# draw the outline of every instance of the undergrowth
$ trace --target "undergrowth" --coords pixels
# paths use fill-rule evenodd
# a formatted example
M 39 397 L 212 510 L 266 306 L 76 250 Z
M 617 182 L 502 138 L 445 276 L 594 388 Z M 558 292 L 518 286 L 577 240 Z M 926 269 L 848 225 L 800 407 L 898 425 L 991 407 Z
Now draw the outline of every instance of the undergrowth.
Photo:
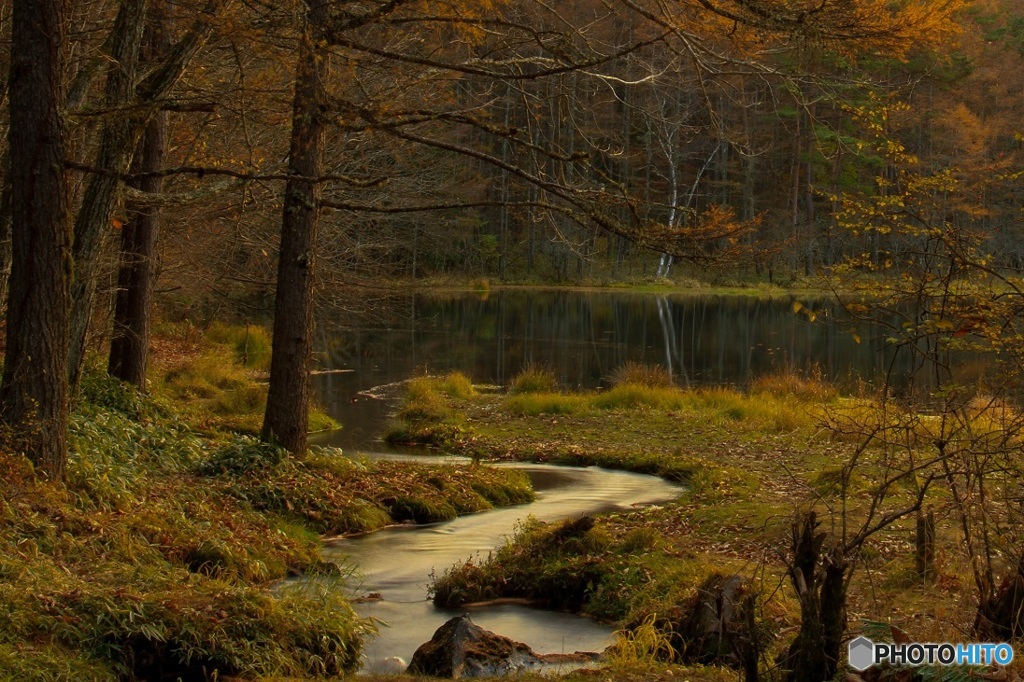
M 0 619 L 0 679 L 74 680 L 209 678 L 214 675 L 308 677 L 337 676 L 357 667 L 362 640 L 373 626 L 355 616 L 341 590 L 344 571 L 320 559 L 321 534 L 363 531 L 406 520 L 427 521 L 532 498 L 532 490 L 522 472 L 484 467 L 419 468 L 408 464 L 355 462 L 330 449 L 318 449 L 299 459 L 249 436 L 219 432 L 213 437 L 191 429 L 165 393 L 150 398 L 97 373 L 84 377 L 80 399 L 70 423 L 68 476 L 65 486 L 37 480 L 28 459 L 7 452 L 0 457 Z M 323 576 L 302 589 L 269 589 L 279 579 L 304 572 Z
M 200 474 L 218 477 L 226 483 L 226 492 L 254 509 L 298 521 L 321 534 L 335 535 L 365 532 L 398 522 L 427 523 L 452 519 L 459 515 L 489 509 L 496 505 L 516 504 L 533 500 L 533 492 L 526 474 L 514 470 L 462 465 L 432 466 L 425 470 L 403 463 L 384 461 L 354 461 L 329 448 L 315 448 L 304 458 L 293 458 L 271 446 L 249 437 L 241 436 L 223 446 L 196 469 Z
M 11 454 L 0 455 L 5 473 L 0 485 L 0 609 L 5 615 L 5 627 L 0 630 L 0 671 L 33 679 L 100 679 L 196 675 L 199 670 L 242 675 L 337 675 L 357 664 L 361 637 L 370 626 L 356 618 L 346 602 L 333 594 L 273 596 L 267 589 L 271 580 L 320 566 L 318 538 L 297 533 L 271 516 L 258 513 L 224 493 L 224 484 L 199 485 L 191 471 L 207 459 L 209 443 L 182 425 L 169 408 L 104 378 L 90 375 L 84 383 L 80 404 L 71 421 L 67 486 L 37 481 L 27 460 Z
M 195 428 L 207 433 L 228 430 L 258 435 L 266 405 L 268 385 L 266 379 L 270 356 L 270 339 L 267 330 L 253 325 L 239 326 L 213 322 L 203 331 L 186 323 L 162 328 L 163 337 L 157 340 L 157 347 L 170 346 L 177 351 L 162 357 L 159 353 L 150 371 L 150 390 L 169 404 Z M 341 426 L 314 403 L 309 411 L 309 430 L 314 431 L 333 429 Z

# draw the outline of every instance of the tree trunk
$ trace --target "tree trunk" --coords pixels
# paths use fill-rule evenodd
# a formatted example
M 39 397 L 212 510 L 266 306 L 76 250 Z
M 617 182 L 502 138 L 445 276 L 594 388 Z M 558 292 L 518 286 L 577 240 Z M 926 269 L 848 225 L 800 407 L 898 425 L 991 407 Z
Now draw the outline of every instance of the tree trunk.
M 2 181 L 0 181 L 0 307 L 6 303 L 12 258 L 12 237 L 10 167 L 10 159 L 9 148 L 5 148 L 0 156 L 0 174 L 2 174 Z
M 916 523 L 916 538 L 915 567 L 918 574 L 923 580 L 930 581 L 934 579 L 936 574 L 935 569 L 934 551 L 935 533 L 935 524 L 934 513 L 930 511 L 926 514 L 918 512 Z
M 145 390 L 146 369 L 148 352 L 152 295 L 156 274 L 156 247 L 158 236 L 158 207 L 148 207 L 135 213 L 123 227 L 121 235 L 121 255 L 114 315 L 114 327 L 108 365 L 109 374 L 135 386 L 140 390 Z M 160 110 L 151 117 L 137 150 L 132 166 L 133 172 L 144 173 L 162 169 L 166 143 L 167 113 Z M 154 63 L 169 47 L 162 0 L 155 0 L 150 4 L 146 39 L 142 49 L 143 62 Z M 162 177 L 150 177 L 133 184 L 143 192 L 158 193 L 162 187 Z
M 67 456 L 68 387 L 66 372 L 70 265 L 70 233 L 68 219 L 68 187 L 64 169 L 63 76 L 62 52 L 65 4 L 60 0 L 13 0 L 9 130 L 12 233 L 12 260 L 6 333 L 6 355 L 0 392 L 0 413 L 10 430 L 8 446 L 26 453 L 43 473 L 55 480 L 64 478 Z
M 818 524 L 815 512 L 808 512 L 793 528 L 793 544 L 794 556 L 790 569 L 790 577 L 799 597 L 801 608 L 801 624 L 799 634 L 790 647 L 786 665 L 788 672 L 786 679 L 790 682 L 800 682 L 832 679 L 838 667 L 842 638 L 846 623 L 846 602 L 849 562 L 837 552 L 822 552 L 826 537 L 826 533 L 817 533 Z
M 71 288 L 71 305 L 68 368 L 71 396 L 75 395 L 84 360 L 88 329 L 95 298 L 97 266 L 103 243 L 109 229 L 118 180 L 115 174 L 125 171 L 134 148 L 139 124 L 135 116 L 110 116 L 102 128 L 100 144 L 94 163 L 97 168 L 111 172 L 94 174 L 89 178 L 74 225 L 73 259 L 75 264 Z M 115 24 L 104 96 L 104 105 L 112 109 L 126 108 L 133 102 L 140 44 L 145 23 L 145 0 L 127 0 L 121 4 Z
M 216 24 L 209 17 L 221 11 L 221 0 L 209 0 L 185 35 L 166 51 L 166 58 L 138 84 L 132 75 L 137 65 L 138 49 L 146 15 L 146 0 L 125 0 L 121 5 L 115 25 L 110 60 L 118 67 L 109 69 L 104 104 L 111 109 L 122 107 L 133 113 L 122 119 L 112 118 L 103 128 L 100 145 L 94 166 L 109 172 L 91 175 L 85 190 L 74 228 L 74 272 L 68 366 L 72 392 L 74 396 L 82 366 L 95 295 L 97 262 L 111 223 L 111 210 L 118 181 L 116 174 L 124 172 L 138 139 L 159 101 L 167 96 L 198 51 L 205 45 Z
M 323 84 L 327 68 L 327 52 L 319 46 L 317 28 L 323 26 L 324 0 L 307 0 L 306 29 L 300 44 L 293 103 L 293 115 L 288 172 L 295 177 L 286 182 L 279 254 L 268 400 L 261 435 L 264 440 L 278 444 L 295 454 L 302 454 L 307 448 L 308 406 L 310 396 L 309 365 L 312 350 L 314 261 L 319 212 L 319 183 L 315 180 L 321 173 L 325 134 L 323 113 L 326 108 L 326 95 Z

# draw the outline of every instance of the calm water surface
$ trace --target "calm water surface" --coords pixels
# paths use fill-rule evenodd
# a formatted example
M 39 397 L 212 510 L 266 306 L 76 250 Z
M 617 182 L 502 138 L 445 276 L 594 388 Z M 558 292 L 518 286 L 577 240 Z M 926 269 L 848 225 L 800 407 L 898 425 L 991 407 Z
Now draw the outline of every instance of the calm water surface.
M 696 296 L 525 290 L 502 290 L 483 296 L 466 295 L 441 298 L 418 294 L 391 299 L 372 317 L 363 322 L 322 320 L 319 329 L 319 359 L 322 367 L 346 372 L 320 375 L 316 383 L 320 402 L 346 427 L 333 442 L 344 448 L 375 448 L 389 408 L 386 403 L 361 396 L 360 392 L 426 372 L 462 371 L 476 383 L 504 385 L 529 363 L 552 369 L 566 388 L 593 388 L 606 384 L 611 373 L 629 360 L 666 366 L 680 385 L 723 384 L 741 386 L 763 374 L 781 371 L 816 373 L 841 384 L 882 377 L 888 369 L 887 357 L 878 351 L 883 342 L 868 328 L 851 329 L 826 305 L 801 302 L 819 312 L 814 323 L 804 314 L 793 313 L 793 298 L 760 299 L 730 296 Z

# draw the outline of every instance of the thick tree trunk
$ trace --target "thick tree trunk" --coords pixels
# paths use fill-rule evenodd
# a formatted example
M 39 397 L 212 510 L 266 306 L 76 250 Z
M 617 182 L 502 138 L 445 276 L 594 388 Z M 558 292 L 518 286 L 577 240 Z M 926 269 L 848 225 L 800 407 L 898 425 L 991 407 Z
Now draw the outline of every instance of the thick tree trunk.
M 10 164 L 9 148 L 5 148 L 0 158 L 0 173 L 3 177 L 0 181 L 0 309 L 6 304 L 12 257 L 12 238 Z
M 122 228 L 121 241 L 121 256 L 114 316 L 114 327 L 108 366 L 108 373 L 145 391 L 146 366 L 148 350 L 153 286 L 156 275 L 156 247 L 158 235 L 158 208 L 151 206 L 136 212 Z M 163 164 L 166 142 L 167 114 L 161 111 L 151 117 L 137 150 L 132 165 L 133 171 L 142 173 L 160 170 Z M 162 0 L 154 0 L 150 3 L 146 37 L 142 49 L 143 62 L 154 63 L 169 47 Z M 148 193 L 159 193 L 162 187 L 162 177 L 150 177 L 135 183 L 136 188 Z
M 6 355 L 0 394 L 0 412 L 10 430 L 8 446 L 26 453 L 47 476 L 58 481 L 64 477 L 67 454 L 68 388 L 66 371 L 70 265 L 70 233 L 68 219 L 68 187 L 64 169 L 62 55 L 65 4 L 60 0 L 14 0 L 11 49 L 9 134 L 12 232 L 12 261 L 6 334 Z
M 307 449 L 308 409 L 310 395 L 309 366 L 312 349 L 314 260 L 319 214 L 319 183 L 315 180 L 321 173 L 325 133 L 323 114 L 327 106 L 323 82 L 327 67 L 327 52 L 319 46 L 315 28 L 323 25 L 324 0 L 307 0 L 307 27 L 300 46 L 295 85 L 289 171 L 295 177 L 286 182 L 279 255 L 268 400 L 261 435 L 264 440 L 278 444 L 297 455 Z
M 108 365 L 109 374 L 145 391 L 145 385 L 153 286 L 156 274 L 156 247 L 158 235 L 158 208 L 149 207 L 134 214 L 122 228 L 121 241 L 121 257 L 114 314 L 114 326 Z M 166 115 L 161 113 L 150 122 L 139 148 L 140 162 L 132 167 L 139 172 L 155 171 L 161 167 L 165 145 Z M 159 192 L 162 184 L 159 178 L 149 178 L 137 184 L 138 189 L 148 192 Z

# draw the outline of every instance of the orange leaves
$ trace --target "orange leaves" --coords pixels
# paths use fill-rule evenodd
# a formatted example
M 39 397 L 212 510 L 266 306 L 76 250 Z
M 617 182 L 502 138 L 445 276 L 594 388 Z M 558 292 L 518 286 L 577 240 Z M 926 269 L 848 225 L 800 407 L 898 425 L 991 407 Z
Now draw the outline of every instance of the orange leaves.
M 794 2 L 771 0 L 697 0 L 689 5 L 698 12 L 679 12 L 681 19 L 674 17 L 667 18 L 678 27 L 706 37 L 729 36 L 735 44 L 743 44 L 754 49 L 771 41 L 783 40 L 791 44 L 824 45 L 849 57 L 865 51 L 903 59 L 911 49 L 944 45 L 959 31 L 954 19 L 964 4 L 963 0 L 949 0 L 942 2 L 918 0 L 896 3 L 885 0 L 804 1 Z

